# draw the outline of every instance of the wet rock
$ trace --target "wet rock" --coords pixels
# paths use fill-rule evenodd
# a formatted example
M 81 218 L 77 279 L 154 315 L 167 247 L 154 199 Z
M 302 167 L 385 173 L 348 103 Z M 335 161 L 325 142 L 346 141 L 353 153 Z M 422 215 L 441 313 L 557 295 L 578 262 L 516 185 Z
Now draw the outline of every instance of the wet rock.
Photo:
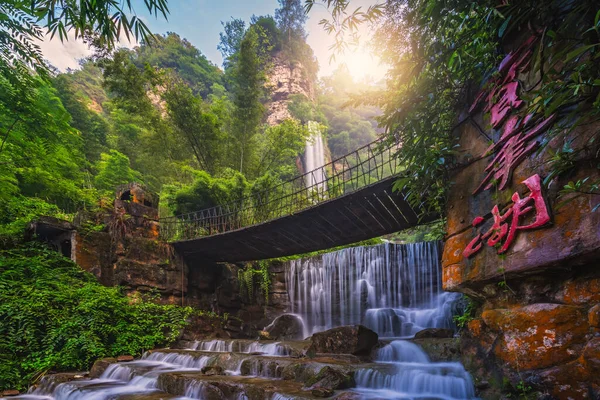
M 3 396 L 15 396 L 20 394 L 21 393 L 17 390 L 6 390 L 0 393 Z
M 589 398 L 588 393 L 589 390 L 586 382 L 590 376 L 585 367 L 578 361 L 572 362 L 545 370 L 539 373 L 538 376 L 544 388 L 550 388 L 552 399 L 566 400 L 571 399 L 584 399 Z
M 104 358 L 95 361 L 89 373 L 89 377 L 92 379 L 99 378 L 110 365 L 116 363 L 118 359 L 114 358 Z
M 117 359 L 118 362 L 126 362 L 133 361 L 134 359 L 134 357 L 130 355 L 120 355 L 122 356 L 118 356 Z
M 414 339 L 410 341 L 420 346 L 429 357 L 432 362 L 453 362 L 460 361 L 461 355 L 460 346 L 461 346 L 459 338 L 452 338 L 438 339 L 433 338 L 429 339 Z
M 284 367 L 281 373 L 282 380 L 292 380 L 300 382 L 306 382 L 312 379 L 316 375 L 313 369 L 308 366 L 311 364 L 305 363 L 294 363 L 288 365 Z
M 321 368 L 318 374 L 305 382 L 305 386 L 312 388 L 325 388 L 333 390 L 342 389 L 346 389 L 355 386 L 353 375 L 335 368 L 328 366 Z
M 314 387 L 311 391 L 311 392 L 313 396 L 321 398 L 325 398 L 333 396 L 334 392 L 334 390 L 328 388 L 322 387 Z
M 378 345 L 378 334 L 361 325 L 355 325 L 353 326 L 344 326 L 313 334 L 310 340 L 311 344 L 306 353 L 311 356 L 321 353 L 336 354 L 350 354 L 362 356 L 368 356 L 373 348 Z
M 209 376 L 221 375 L 225 375 L 225 373 L 223 367 L 216 365 L 212 366 L 206 366 L 201 369 L 202 374 Z
M 358 393 L 350 392 L 343 392 L 334 399 L 337 400 L 357 400 L 361 399 L 361 397 Z
M 508 363 L 512 368 L 524 370 L 545 368 L 574 360 L 578 355 L 583 347 L 589 327 L 588 320 L 580 307 L 546 303 L 539 303 L 511 309 L 501 309 L 487 310 L 482 313 L 482 317 L 486 325 L 493 331 L 498 332 L 500 340 L 493 346 L 496 357 Z
M 454 332 L 452 329 L 436 328 L 427 328 L 417 332 L 414 336 L 415 339 L 438 338 L 451 338 L 454 336 Z
M 276 340 L 295 340 L 302 339 L 304 326 L 303 321 L 298 316 L 290 314 L 283 314 L 275 319 L 269 326 L 265 327 L 264 331 L 267 332 L 269 338 Z
M 584 349 L 582 356 L 583 364 L 592 377 L 595 384 L 600 384 L 600 337 L 595 337 L 587 343 Z
M 598 328 L 600 328 L 600 304 L 596 304 L 595 306 L 591 307 L 588 313 L 588 321 L 591 327 Z

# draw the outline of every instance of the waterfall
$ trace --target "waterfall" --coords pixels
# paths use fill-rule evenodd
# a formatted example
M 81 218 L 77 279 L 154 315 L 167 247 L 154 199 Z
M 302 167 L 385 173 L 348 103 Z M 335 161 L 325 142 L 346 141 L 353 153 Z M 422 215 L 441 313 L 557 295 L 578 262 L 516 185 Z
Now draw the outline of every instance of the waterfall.
M 460 295 L 443 291 L 441 287 L 440 242 L 426 242 L 417 244 L 397 245 L 388 243 L 376 246 L 349 248 L 315 257 L 291 261 L 286 270 L 286 283 L 290 301 L 290 311 L 302 318 L 309 331 L 306 335 L 341 325 L 362 324 L 377 332 L 380 337 L 408 338 L 424 328 L 452 328 L 452 305 Z M 375 359 L 378 367 L 361 368 L 355 372 L 356 390 L 363 399 L 473 399 L 475 395 L 471 377 L 461 364 L 456 362 L 432 362 L 419 346 L 406 340 L 393 340 L 378 350 Z
M 376 361 L 390 367 L 386 369 L 363 369 L 356 372 L 355 377 L 357 385 L 357 391 L 361 392 L 365 398 L 414 399 L 434 398 L 439 399 L 474 399 L 474 389 L 471 377 L 461 364 L 454 362 L 434 363 L 430 362 L 428 356 L 416 345 L 406 341 L 396 340 L 380 349 L 377 356 Z
M 313 121 L 308 121 L 308 128 L 310 135 L 306 142 L 305 147 L 304 162 L 305 172 L 310 174 L 305 175 L 305 181 L 306 187 L 316 187 L 320 193 L 326 188 L 326 175 L 324 167 L 325 163 L 325 156 L 323 138 L 317 122 Z
M 386 244 L 374 246 L 349 248 L 315 257 L 291 261 L 286 271 L 286 283 L 290 301 L 290 312 L 303 318 L 310 334 L 337 326 L 355 324 L 362 324 L 377 332 L 382 337 L 410 337 L 420 330 L 428 327 L 447 328 L 452 326 L 451 307 L 459 295 L 441 291 L 440 245 L 437 241 L 404 245 Z

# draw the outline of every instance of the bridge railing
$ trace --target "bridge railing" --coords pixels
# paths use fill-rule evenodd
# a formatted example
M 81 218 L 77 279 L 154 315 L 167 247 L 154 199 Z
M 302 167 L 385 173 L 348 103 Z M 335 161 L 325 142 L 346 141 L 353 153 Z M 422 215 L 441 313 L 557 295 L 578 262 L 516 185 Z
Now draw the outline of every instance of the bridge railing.
M 346 195 L 368 185 L 397 174 L 399 170 L 395 155 L 398 146 L 388 144 L 380 139 L 366 145 L 321 167 L 256 193 L 244 197 L 232 202 L 198 211 L 160 219 L 160 230 L 161 238 L 170 241 L 184 240 L 222 233 L 265 222 L 293 214 L 326 201 Z

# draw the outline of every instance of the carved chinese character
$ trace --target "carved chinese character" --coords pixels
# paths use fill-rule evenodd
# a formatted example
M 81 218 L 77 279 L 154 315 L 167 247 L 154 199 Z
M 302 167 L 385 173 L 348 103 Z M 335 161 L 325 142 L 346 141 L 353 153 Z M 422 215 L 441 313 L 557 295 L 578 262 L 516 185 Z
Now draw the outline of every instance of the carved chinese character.
M 523 127 L 532 119 L 530 114 L 521 121 L 517 116 L 511 117 L 504 127 L 504 131 L 499 141 L 488 148 L 486 154 L 497 153 L 484 171 L 488 173 L 481 183 L 473 193 L 474 195 L 483 190 L 487 190 L 496 184 L 499 190 L 505 189 L 511 178 L 514 170 L 525 158 L 536 150 L 539 146 L 539 142 L 531 140 L 549 127 L 554 119 L 554 114 L 527 131 L 523 131 Z
M 489 247 L 498 247 L 497 253 L 502 254 L 506 252 L 514 241 L 518 231 L 535 229 L 544 226 L 550 222 L 550 216 L 541 189 L 541 178 L 536 174 L 522 182 L 527 186 L 530 192 L 527 197 L 521 198 L 518 192 L 515 192 L 512 197 L 513 202 L 509 209 L 502 215 L 497 204 L 492 208 L 493 223 L 490 229 L 484 234 L 480 233 L 469 243 L 463 252 L 463 256 L 467 258 L 478 252 L 482 247 L 484 240 Z M 478 216 L 473 221 L 472 226 L 476 227 L 480 225 L 485 221 L 483 217 Z M 527 225 L 522 225 L 523 220 L 530 214 L 534 216 L 534 221 Z

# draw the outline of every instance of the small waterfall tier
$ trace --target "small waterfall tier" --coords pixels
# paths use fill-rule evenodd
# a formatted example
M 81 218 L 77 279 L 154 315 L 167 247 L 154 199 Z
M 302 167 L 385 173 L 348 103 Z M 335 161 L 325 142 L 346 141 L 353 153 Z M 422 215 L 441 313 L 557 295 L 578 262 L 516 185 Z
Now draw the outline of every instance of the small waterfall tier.
M 349 248 L 319 256 L 291 261 L 286 270 L 286 283 L 290 301 L 290 311 L 303 319 L 309 335 L 315 332 L 326 330 L 336 326 L 362 324 L 377 332 L 380 337 L 412 337 L 417 332 L 425 328 L 452 328 L 451 307 L 460 295 L 441 291 L 440 245 L 437 241 L 402 245 L 388 243 L 380 245 Z
M 447 362 L 443 363 L 431 363 L 427 355 L 416 345 L 408 341 L 396 340 L 385 346 L 379 350 L 376 360 L 381 363 L 391 364 L 392 368 L 386 372 L 376 369 L 363 369 L 356 372 L 355 377 L 357 385 L 357 390 L 367 398 L 406 399 L 471 399 L 475 396 L 471 377 L 460 363 Z

